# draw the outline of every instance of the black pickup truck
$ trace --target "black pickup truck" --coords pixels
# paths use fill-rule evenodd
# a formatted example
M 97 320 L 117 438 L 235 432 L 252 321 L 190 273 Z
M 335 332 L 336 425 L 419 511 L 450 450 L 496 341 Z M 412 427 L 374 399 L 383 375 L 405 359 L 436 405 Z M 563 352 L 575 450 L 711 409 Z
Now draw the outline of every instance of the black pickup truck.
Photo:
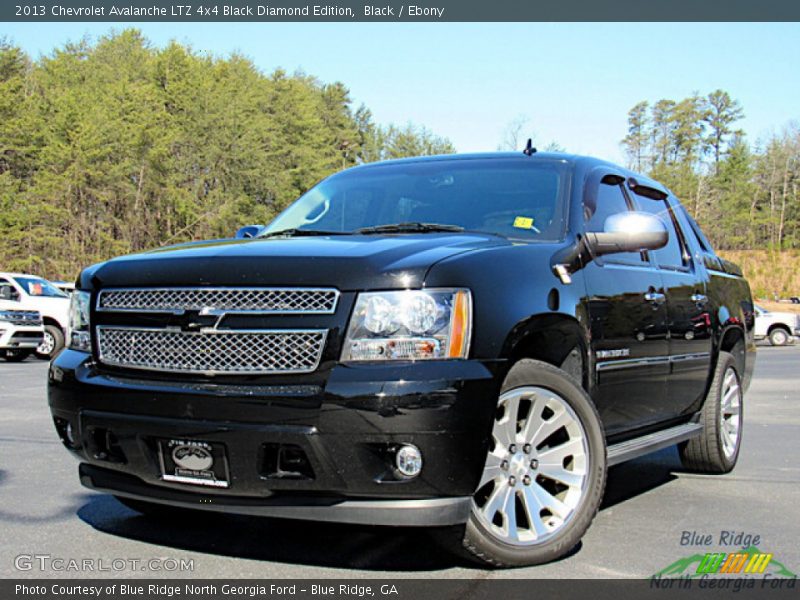
M 671 192 L 655 181 L 594 158 L 528 152 L 405 159 L 356 167 L 331 176 L 299 198 L 268 226 L 247 226 L 231 239 L 184 244 L 112 260 L 83 270 L 72 299 L 69 347 L 52 362 L 49 372 L 49 403 L 62 444 L 78 457 L 81 483 L 147 515 L 194 509 L 322 521 L 428 527 L 457 534 L 457 550 L 495 566 L 534 564 L 558 558 L 576 545 L 597 513 L 609 466 L 676 443 L 687 469 L 722 474 L 734 468 L 741 444 L 743 397 L 754 367 L 754 309 L 748 284 L 736 266 L 718 257 L 701 231 Z

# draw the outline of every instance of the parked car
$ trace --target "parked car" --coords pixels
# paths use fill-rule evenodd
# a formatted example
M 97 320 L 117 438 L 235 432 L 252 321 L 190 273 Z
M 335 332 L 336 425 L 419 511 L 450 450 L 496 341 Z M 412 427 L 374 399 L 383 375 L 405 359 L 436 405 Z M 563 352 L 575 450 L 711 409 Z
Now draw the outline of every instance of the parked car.
M 268 227 L 246 226 L 237 239 L 180 245 L 108 261 L 83 270 L 72 298 L 69 347 L 50 365 L 49 402 L 58 436 L 79 461 L 80 482 L 146 514 L 194 509 L 310 520 L 402 526 L 448 526 L 454 550 L 494 566 L 537 564 L 563 556 L 579 542 L 598 510 L 610 466 L 677 443 L 686 468 L 709 474 L 733 470 L 741 448 L 743 399 L 754 367 L 753 306 L 749 286 L 735 265 L 720 258 L 676 198 L 660 183 L 595 158 L 527 153 L 446 156 L 384 162 L 349 169 L 324 180 L 281 213 Z
M 8 305 L 16 310 L 35 311 L 41 313 L 44 325 L 44 336 L 35 351 L 36 356 L 43 359 L 49 359 L 56 355 L 64 346 L 67 324 L 68 324 L 69 296 L 48 281 L 38 276 L 26 274 L 0 272 L 0 295 Z
M 22 361 L 35 351 L 42 342 L 44 331 L 41 314 L 35 311 L 16 310 L 8 308 L 12 303 L 2 298 L 2 291 L 0 288 L 0 354 L 6 361 L 13 362 Z
M 768 339 L 773 346 L 781 346 L 789 344 L 793 341 L 793 336 L 800 336 L 800 315 L 794 313 L 770 311 L 757 305 L 755 307 L 755 336 L 757 340 Z

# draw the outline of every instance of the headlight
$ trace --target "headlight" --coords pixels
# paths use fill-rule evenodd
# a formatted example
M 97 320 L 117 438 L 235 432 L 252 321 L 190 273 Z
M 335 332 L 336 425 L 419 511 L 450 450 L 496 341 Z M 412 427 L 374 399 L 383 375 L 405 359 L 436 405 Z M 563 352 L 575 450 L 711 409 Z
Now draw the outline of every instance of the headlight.
M 471 295 L 467 289 L 433 289 L 421 291 L 417 290 L 359 293 L 347 333 L 342 354 L 342 361 L 420 360 L 429 359 L 467 358 L 471 331 Z
M 70 301 L 67 343 L 68 347 L 85 352 L 91 352 L 91 339 L 89 317 L 90 293 L 76 290 L 72 293 Z

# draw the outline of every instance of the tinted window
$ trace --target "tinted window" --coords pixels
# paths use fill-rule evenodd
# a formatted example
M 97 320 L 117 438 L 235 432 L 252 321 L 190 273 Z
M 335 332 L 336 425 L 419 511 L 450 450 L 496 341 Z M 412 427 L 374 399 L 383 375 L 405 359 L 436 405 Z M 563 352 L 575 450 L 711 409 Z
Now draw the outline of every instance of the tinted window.
M 331 177 L 314 187 L 274 220 L 267 231 L 274 232 L 293 228 L 342 232 L 352 232 L 365 227 L 410 222 L 445 224 L 517 238 L 554 241 L 562 239 L 564 232 L 564 193 L 568 175 L 567 164 L 560 161 L 523 159 L 519 160 L 501 159 L 441 160 L 387 164 L 349 170 Z
M 603 232 L 605 221 L 611 215 L 631 210 L 629 204 L 620 185 L 607 183 L 600 183 L 595 195 L 589 194 L 584 200 L 585 231 L 590 232 Z M 615 253 L 604 256 L 603 261 L 607 262 L 642 263 L 642 257 L 640 253 L 629 252 L 631 253 Z
M 683 268 L 686 266 L 685 253 L 682 244 L 681 238 L 676 228 L 673 216 L 665 200 L 656 200 L 647 198 L 637 195 L 636 200 L 640 210 L 648 212 L 657 216 L 663 221 L 667 228 L 669 235 L 669 241 L 665 247 L 652 252 L 655 256 L 659 267 L 676 268 Z

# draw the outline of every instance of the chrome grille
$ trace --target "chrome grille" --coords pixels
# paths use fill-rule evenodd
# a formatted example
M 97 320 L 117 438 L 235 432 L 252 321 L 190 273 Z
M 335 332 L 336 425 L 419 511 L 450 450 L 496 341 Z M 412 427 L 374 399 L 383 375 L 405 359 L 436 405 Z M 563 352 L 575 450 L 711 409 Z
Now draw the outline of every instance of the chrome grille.
M 36 311 L 6 310 L 0 310 L 3 315 L 3 321 L 7 321 L 16 326 L 37 326 L 42 324 L 42 318 L 40 313 Z
M 330 288 L 123 288 L 102 290 L 98 295 L 97 310 L 103 311 L 165 312 L 202 311 L 209 313 L 251 313 L 268 314 L 272 313 L 331 314 L 335 312 L 339 294 L 338 290 Z
M 327 334 L 327 330 L 206 330 L 199 332 L 189 332 L 173 329 L 97 326 L 99 361 L 109 365 L 130 368 L 181 373 L 218 374 L 271 374 L 312 372 L 318 367 Z

